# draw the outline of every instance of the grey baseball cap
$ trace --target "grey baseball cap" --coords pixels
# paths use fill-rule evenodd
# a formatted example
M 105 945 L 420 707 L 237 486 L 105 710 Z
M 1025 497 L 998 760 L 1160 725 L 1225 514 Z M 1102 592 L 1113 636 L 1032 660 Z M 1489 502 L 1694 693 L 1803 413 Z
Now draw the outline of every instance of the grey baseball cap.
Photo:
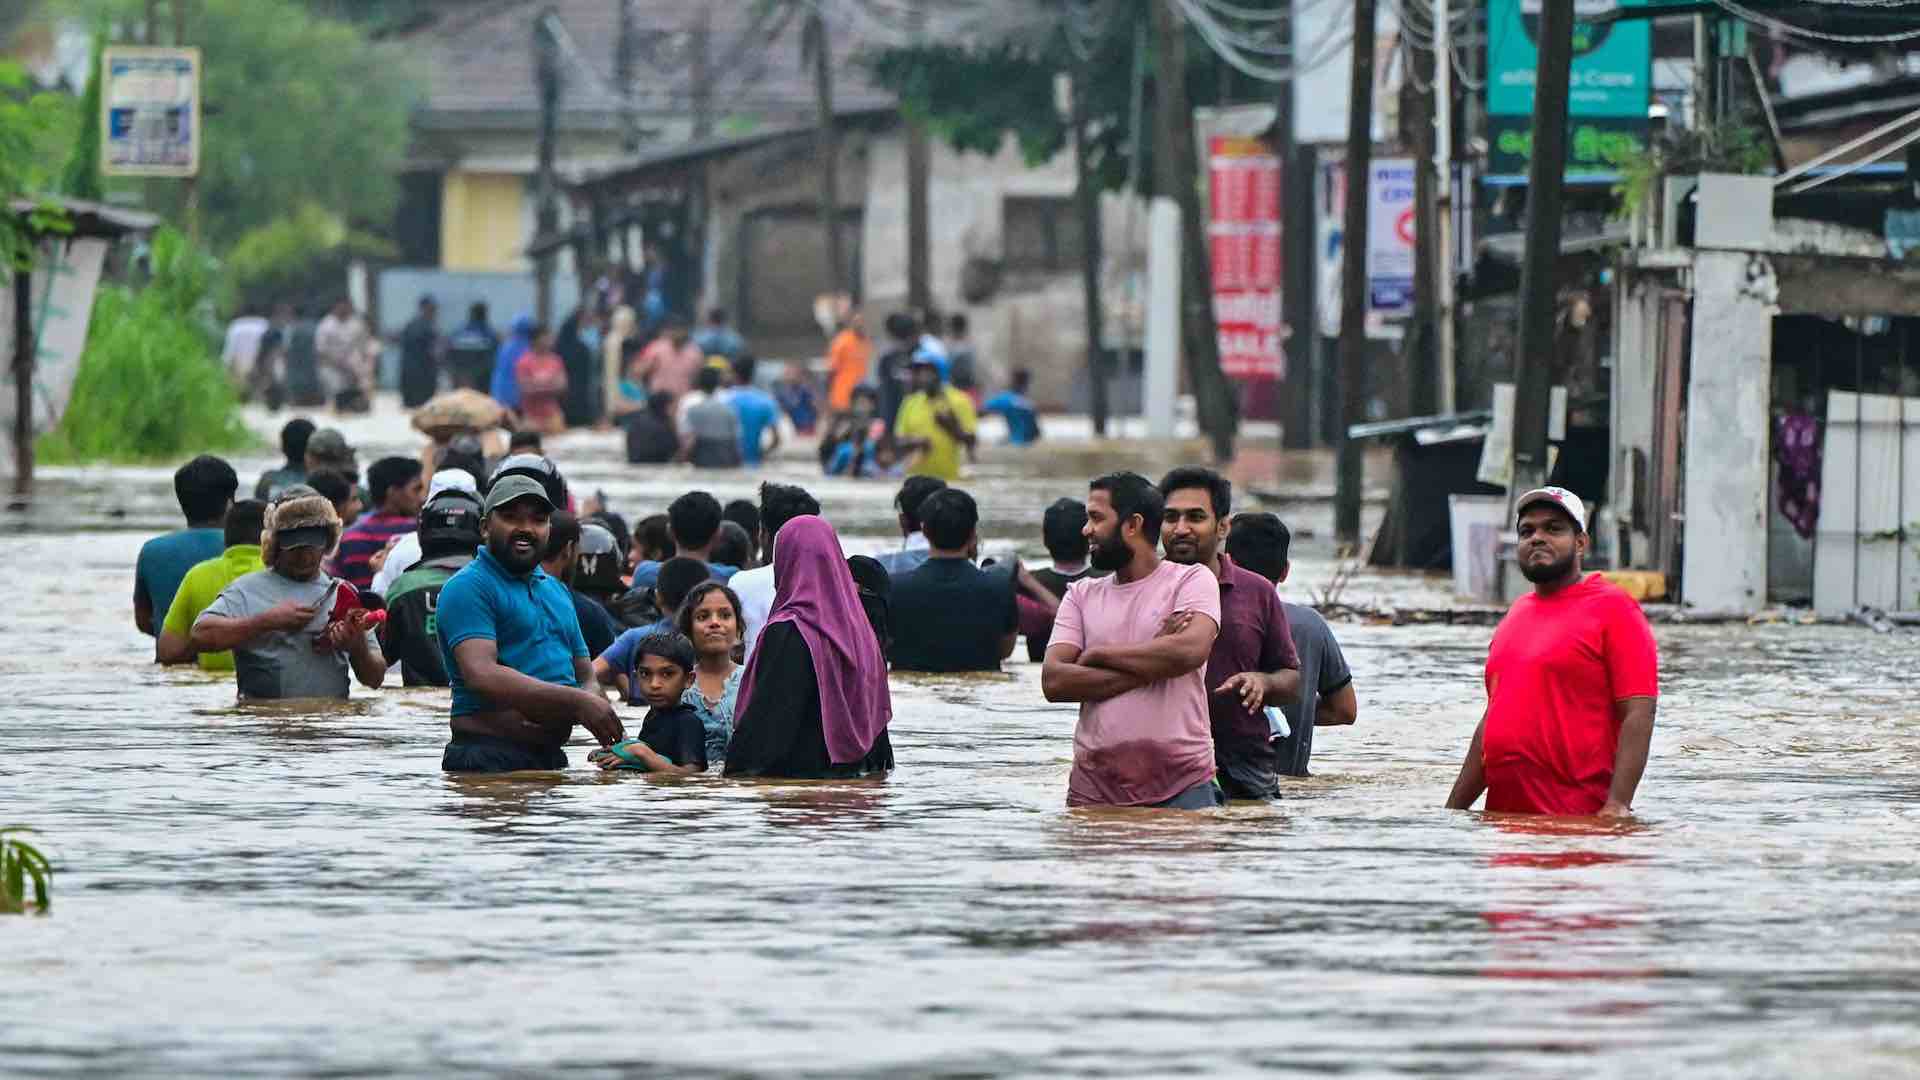
M 528 497 L 536 498 L 550 511 L 554 505 L 545 488 L 538 480 L 528 476 L 515 474 L 503 477 L 496 481 L 489 490 L 484 505 L 484 510 L 489 513 L 519 498 Z
M 325 463 L 353 467 L 356 463 L 356 452 L 338 429 L 326 428 L 313 433 L 307 444 L 306 456 Z

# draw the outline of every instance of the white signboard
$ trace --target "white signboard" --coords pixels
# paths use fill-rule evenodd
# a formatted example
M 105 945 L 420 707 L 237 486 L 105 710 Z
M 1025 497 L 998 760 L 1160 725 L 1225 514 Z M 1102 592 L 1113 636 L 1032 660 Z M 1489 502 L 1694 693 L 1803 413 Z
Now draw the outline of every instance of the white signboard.
M 1415 269 L 1415 168 L 1411 158 L 1382 158 L 1372 162 L 1369 190 L 1367 271 L 1370 312 L 1382 315 L 1401 315 L 1410 312 L 1413 306 Z
M 102 173 L 115 176 L 190 177 L 198 174 L 201 115 L 199 49 L 191 48 L 117 47 L 105 48 L 102 59 Z

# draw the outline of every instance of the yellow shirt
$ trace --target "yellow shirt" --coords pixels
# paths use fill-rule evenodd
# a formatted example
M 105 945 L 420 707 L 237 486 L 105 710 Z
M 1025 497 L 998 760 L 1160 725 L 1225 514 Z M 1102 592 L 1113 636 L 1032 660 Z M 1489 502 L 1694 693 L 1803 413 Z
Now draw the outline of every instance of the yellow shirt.
M 949 410 L 957 420 L 960 429 L 971 436 L 977 429 L 977 417 L 970 396 L 950 386 L 944 385 L 932 395 L 916 392 L 903 401 L 895 422 L 895 436 L 903 440 L 926 439 L 931 442 L 929 448 L 919 453 L 906 469 L 907 474 L 934 476 L 952 483 L 961 476 L 961 443 L 936 421 L 936 413 Z
M 162 630 L 185 638 L 190 636 L 192 626 L 202 612 L 209 607 L 225 588 L 239 577 L 264 569 L 260 545 L 231 545 L 219 557 L 201 562 L 187 572 L 165 617 Z M 233 671 L 235 664 L 231 651 L 199 653 L 198 666 L 205 671 Z

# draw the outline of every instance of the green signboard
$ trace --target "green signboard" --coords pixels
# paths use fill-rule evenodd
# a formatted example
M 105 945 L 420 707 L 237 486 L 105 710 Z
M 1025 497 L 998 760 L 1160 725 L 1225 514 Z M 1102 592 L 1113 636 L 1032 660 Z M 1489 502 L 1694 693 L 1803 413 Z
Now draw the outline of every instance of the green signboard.
M 1619 160 L 1645 146 L 1650 95 L 1651 26 L 1649 20 L 1598 22 L 1586 21 L 1624 6 L 1636 6 L 1638 0 L 1575 0 L 1576 17 L 1570 78 L 1567 178 L 1615 173 Z M 1524 176 L 1530 155 L 1541 0 L 1489 0 L 1487 105 L 1491 140 L 1489 173 Z

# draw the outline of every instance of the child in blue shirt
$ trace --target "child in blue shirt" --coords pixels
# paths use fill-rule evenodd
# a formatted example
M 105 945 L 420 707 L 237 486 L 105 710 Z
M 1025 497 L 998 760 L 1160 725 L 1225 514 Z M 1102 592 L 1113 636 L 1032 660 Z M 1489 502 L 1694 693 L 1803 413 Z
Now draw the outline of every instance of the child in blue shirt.
M 1028 394 L 1032 374 L 1023 368 L 1012 373 L 1012 387 L 988 399 L 980 408 L 981 414 L 996 414 L 1002 416 L 1007 425 L 1010 444 L 1017 446 L 1025 446 L 1036 442 L 1040 436 L 1036 410 Z

